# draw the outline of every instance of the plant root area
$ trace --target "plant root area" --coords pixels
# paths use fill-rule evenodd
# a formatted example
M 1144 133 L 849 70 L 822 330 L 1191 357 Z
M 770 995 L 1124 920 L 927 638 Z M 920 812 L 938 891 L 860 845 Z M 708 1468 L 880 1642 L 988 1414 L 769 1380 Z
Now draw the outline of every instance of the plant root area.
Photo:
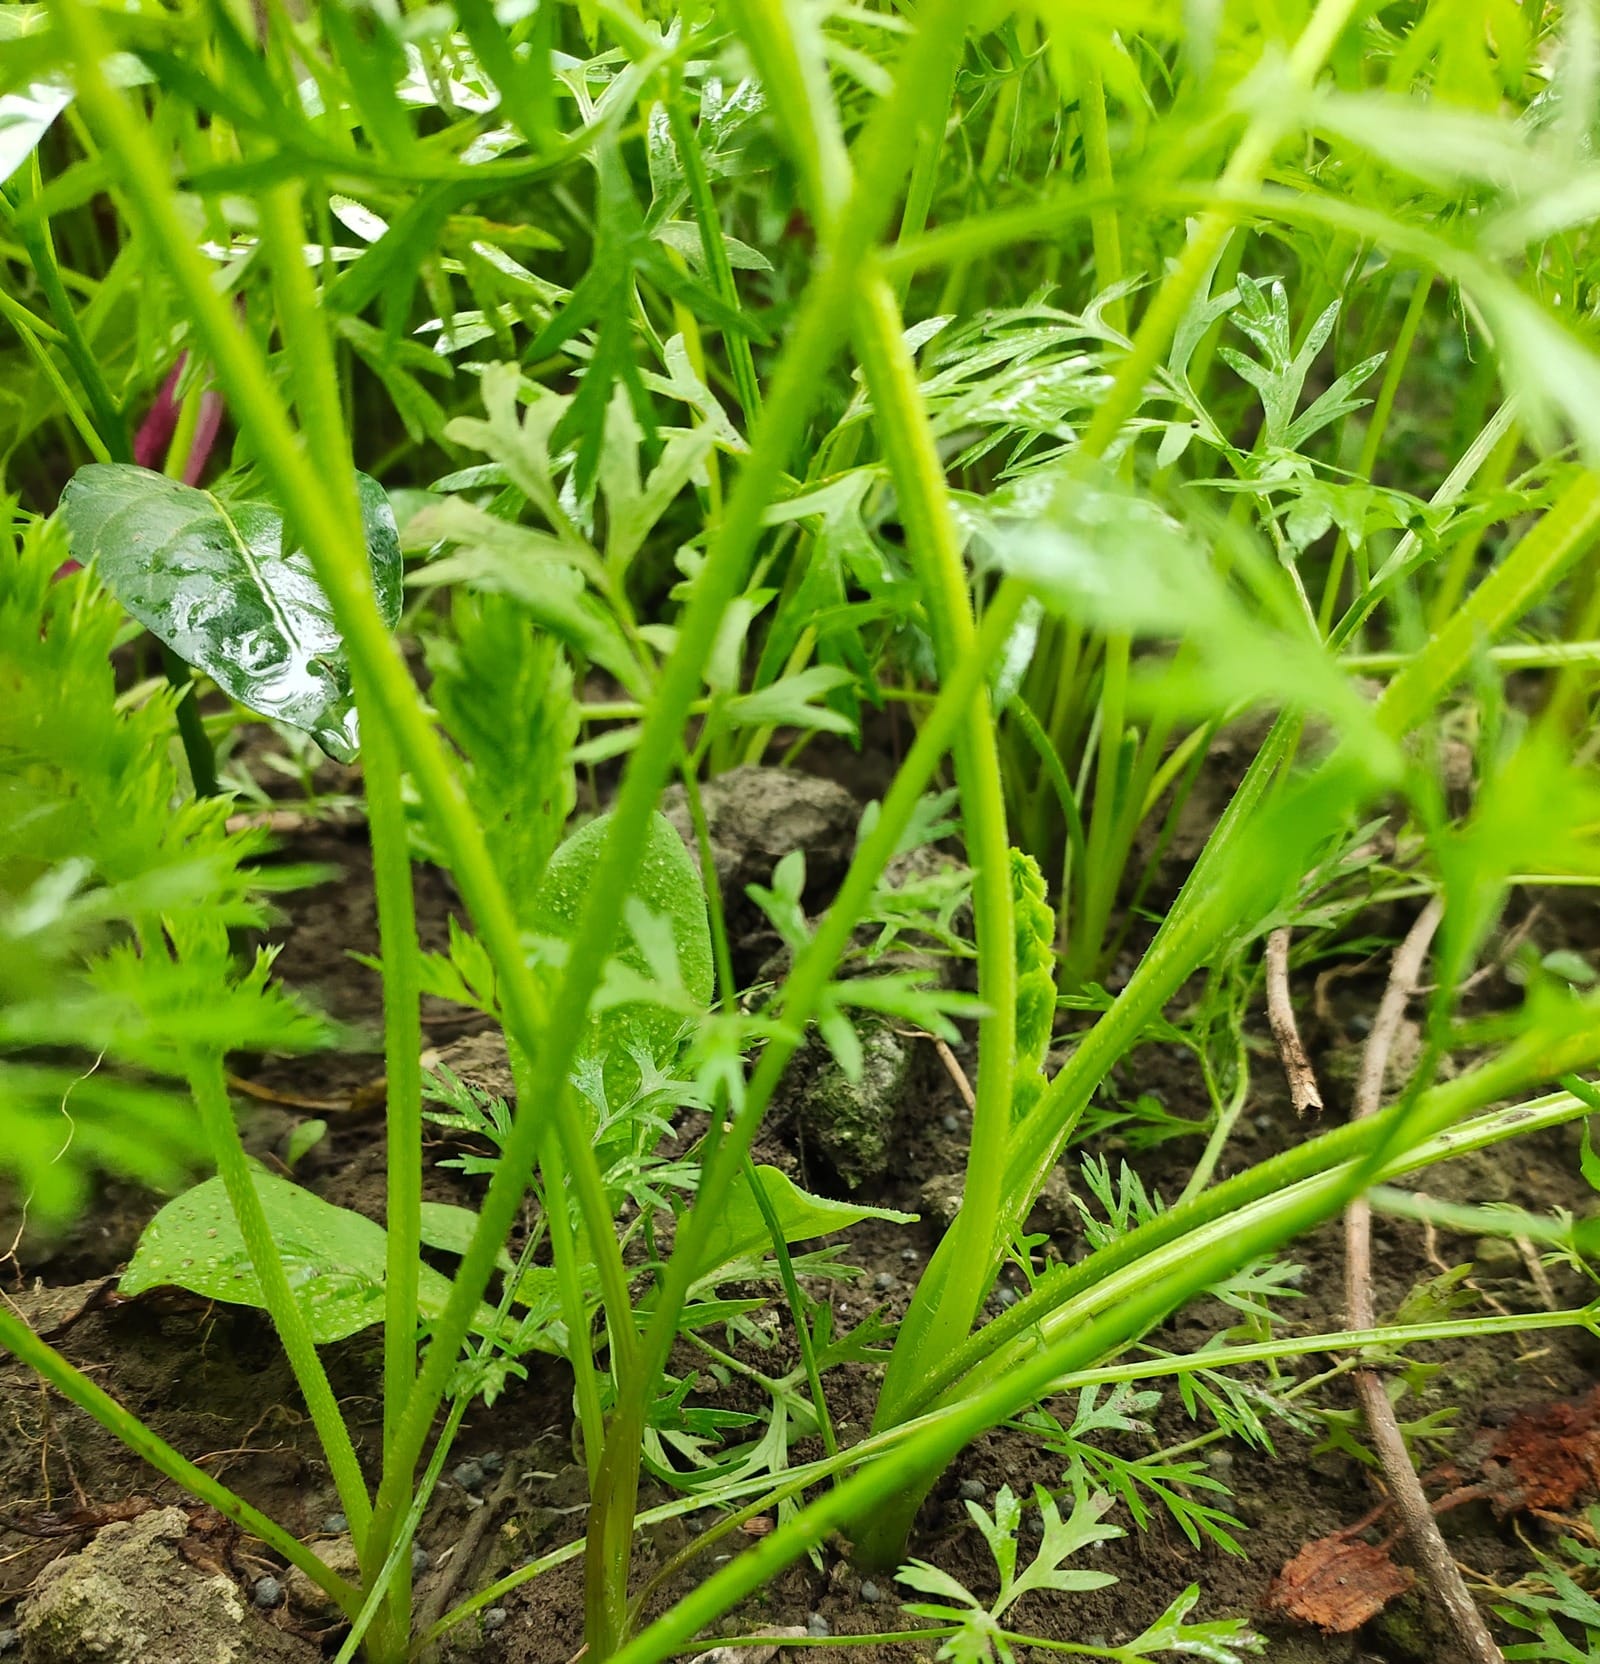
M 1268 1418 L 1271 1451 L 1222 1437 L 1200 1447 L 1199 1460 L 1230 1491 L 1192 1497 L 1235 1516 L 1240 1554 L 1189 1540 L 1157 1502 L 1141 1525 L 1120 1500 L 1109 1517 L 1126 1532 L 1082 1561 L 1120 1580 L 1093 1593 L 1029 1595 L 1007 1616 L 1012 1628 L 1050 1639 L 1111 1646 L 1135 1636 L 1192 1583 L 1203 1591 L 1196 1617 L 1245 1616 L 1266 1638 L 1279 1664 L 1450 1664 L 1461 1655 L 1385 1512 L 1380 1477 L 1359 1459 L 1353 1397 L 1342 1375 L 1302 1401 L 1302 1426 Z M 15 1197 L 0 1200 L 3 1295 L 78 1366 L 170 1443 L 306 1541 L 338 1550 L 343 1517 L 305 1411 L 265 1316 L 171 1291 L 122 1300 L 114 1282 L 160 1198 L 108 1183 L 74 1229 L 49 1239 L 28 1224 Z M 12 1627 L 27 1596 L 50 1587 L 67 1555 L 160 1559 L 166 1601 L 188 1576 L 229 1606 L 240 1645 L 211 1655 L 307 1663 L 335 1652 L 343 1632 L 264 1547 L 190 1501 L 12 1360 L 0 1361 L 0 1648 L 26 1658 Z M 1438 1368 L 1399 1401 L 1402 1426 L 1425 1422 L 1421 1463 L 1431 1497 L 1456 1500 L 1440 1517 L 1446 1541 L 1482 1605 L 1536 1569 L 1535 1554 L 1578 1526 L 1600 1480 L 1600 1344 L 1579 1329 L 1419 1347 L 1414 1357 Z M 290 829 L 283 858 L 333 864 L 341 876 L 289 898 L 278 969 L 357 1036 L 347 1052 L 302 1060 L 234 1060 L 255 1091 L 237 1099 L 252 1152 L 280 1164 L 296 1126 L 316 1115 L 329 1129 L 294 1171 L 317 1194 L 382 1221 L 385 1168 L 378 977 L 349 955 L 378 948 L 363 830 L 322 825 Z M 940 1203 L 959 1184 L 970 1123 L 952 1072 L 925 1038 L 897 1037 L 896 1067 L 882 1071 L 878 1153 L 816 1121 L 818 1053 L 804 1052 L 755 1153 L 813 1189 L 921 1214 L 913 1227 L 868 1222 L 840 1240 L 858 1278 L 810 1283 L 845 1328 L 875 1310 L 897 1319 L 941 1231 Z M 526 1562 L 582 1535 L 585 1502 L 565 1365 L 536 1352 L 494 1405 L 470 1412 L 418 1536 L 416 1607 L 429 1619 Z M 1585 1291 L 1498 1239 L 1475 1242 L 1381 1215 L 1374 1228 L 1375 1306 L 1382 1322 L 1422 1283 L 1469 1261 L 1478 1311 L 1534 1312 L 1583 1300 Z M 994 1565 L 964 1503 L 1062 1485 L 1062 1464 L 1026 1429 L 1002 1428 L 977 1441 L 937 1483 L 919 1517 L 911 1549 L 986 1597 L 995 1589 Z M 783 1626 L 833 1637 L 918 1627 L 898 1607 L 915 1596 L 886 1576 L 863 1577 L 839 1543 L 788 1571 L 720 1626 L 727 1636 Z M 582 1647 L 582 1562 L 570 1560 L 449 1631 L 434 1657 L 567 1664 Z M 1430 1171 L 1432 1196 L 1588 1211 L 1575 1125 Z M 1295 991 L 1301 1028 L 1334 1123 L 1348 1115 L 1353 1065 L 1387 970 L 1383 954 Z M 1221 1176 L 1310 1135 L 1293 1110 L 1259 996 L 1246 1021 L 1252 1083 Z M 1275 1301 L 1280 1336 L 1341 1329 L 1343 1248 L 1337 1221 L 1292 1247 L 1295 1297 Z M 380 1350 L 376 1331 L 326 1350 L 327 1366 L 370 1475 L 381 1451 Z M 1110 1100 L 1157 1093 L 1169 1114 L 1205 1125 L 1209 1104 L 1191 1055 L 1155 1044 L 1126 1059 L 1106 1089 Z M 1202 1147 L 1195 1135 L 1136 1150 L 1115 1127 L 1089 1146 L 1173 1200 Z M 1103 1446 L 1129 1461 L 1207 1434 L 1168 1382 L 1159 1405 Z M 865 1432 L 876 1392 L 876 1367 L 850 1364 L 826 1377 L 841 1445 Z M 457 1135 L 431 1128 L 426 1153 L 426 1196 L 474 1206 L 481 1184 L 441 1164 L 462 1151 Z M 1239 1323 L 1238 1313 L 1206 1300 L 1171 1317 L 1150 1343 L 1182 1352 Z M 715 1516 L 699 1512 L 638 1533 L 634 1572 L 640 1586 Z M 1600 952 L 1593 912 L 1541 896 L 1542 946 Z M 1041 1254 L 1082 1255 L 1083 1222 L 1064 1193 L 1035 1212 Z M 443 874 L 419 867 L 416 890 L 425 946 L 443 947 L 455 896 Z M 687 1348 L 674 1367 L 699 1371 L 704 1398 L 726 1409 L 759 1413 L 764 1395 L 738 1374 L 719 1384 Z M 481 1036 L 484 1020 L 428 1000 L 426 1039 L 439 1052 Z M 769 1346 L 741 1353 L 771 1376 L 794 1365 L 792 1322 L 775 1289 Z M 726 1536 L 651 1599 L 657 1609 L 750 1540 Z M 932 1644 L 897 1642 L 819 1651 L 869 1664 L 931 1657 Z M 117 1575 L 99 1578 L 106 1627 L 129 1631 Z M 1330 1369 L 1327 1355 L 1288 1360 L 1276 1389 Z M 1410 922 L 1398 909 L 1363 924 L 1395 941 Z M 152 1633 L 144 1656 L 170 1664 L 191 1655 Z M 744 974 L 770 949 L 755 933 L 737 942 Z M 753 847 L 750 881 L 781 852 Z M 813 850 L 812 874 L 829 872 L 827 850 Z M 752 930 L 734 895 L 734 929 Z M 646 1484 L 644 1507 L 671 1496 Z

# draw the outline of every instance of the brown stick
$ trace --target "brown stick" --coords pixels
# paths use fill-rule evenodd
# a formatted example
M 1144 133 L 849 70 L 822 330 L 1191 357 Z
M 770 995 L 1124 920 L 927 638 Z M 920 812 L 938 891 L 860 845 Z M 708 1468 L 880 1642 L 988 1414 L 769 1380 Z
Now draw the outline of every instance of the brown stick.
M 1415 1559 L 1440 1600 L 1473 1664 L 1506 1664 L 1502 1653 L 1492 1638 L 1445 1543 L 1409 1455 L 1394 1410 L 1378 1373 L 1361 1369 L 1354 1374 L 1354 1382 L 1375 1449 Z M 1388 1060 L 1408 1003 L 1416 988 L 1443 911 L 1436 899 L 1425 908 L 1400 946 L 1364 1052 L 1356 1087 L 1353 1115 L 1356 1120 L 1375 1114 L 1382 1100 Z M 1347 1308 L 1352 1328 L 1375 1327 L 1371 1266 L 1371 1209 L 1364 1196 L 1351 1203 L 1345 1215 Z
M 1267 1018 L 1287 1080 L 1293 1105 L 1297 1114 L 1303 1116 L 1310 1112 L 1320 1113 L 1324 1106 L 1316 1078 L 1300 1037 L 1289 991 L 1289 950 L 1291 934 L 1289 927 L 1281 927 L 1268 934 L 1265 956 Z

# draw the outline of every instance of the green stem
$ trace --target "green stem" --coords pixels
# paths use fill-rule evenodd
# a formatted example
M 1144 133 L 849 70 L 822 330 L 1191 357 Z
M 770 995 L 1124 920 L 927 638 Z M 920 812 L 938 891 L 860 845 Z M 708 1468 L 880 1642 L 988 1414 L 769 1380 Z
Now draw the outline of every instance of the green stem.
M 1123 865 L 1113 858 L 1113 835 L 1121 819 L 1121 771 L 1132 638 L 1120 633 L 1106 637 L 1095 756 L 1095 784 L 1090 813 L 1084 871 L 1083 907 L 1069 940 L 1063 979 L 1067 991 L 1074 991 L 1093 977 L 1098 967 Z
M 1207 211 L 1192 233 L 1176 265 L 1157 291 L 1109 390 L 1084 435 L 1080 449 L 1086 460 L 1097 460 L 1106 454 L 1143 398 L 1147 380 L 1166 351 L 1197 290 L 1211 272 L 1238 217 L 1239 209 L 1227 204 Z M 1357 8 L 1358 0 L 1320 0 L 1283 70 L 1287 85 L 1253 116 L 1218 182 L 1219 194 L 1253 190 L 1260 184 L 1277 145 L 1298 119 L 1298 109 L 1289 89 L 1309 92 Z
M 740 300 L 723 237 L 722 227 L 695 130 L 689 124 L 682 108 L 681 76 L 673 74 L 664 97 L 671 134 L 683 166 L 685 181 L 700 233 L 702 250 L 715 291 L 730 307 L 739 308 Z M 726 330 L 723 336 L 735 387 L 748 425 L 760 414 L 761 400 L 749 339 L 737 330 Z
M 990 605 L 974 652 L 961 661 L 953 678 L 947 680 L 882 804 L 878 822 L 857 849 L 837 895 L 809 943 L 799 953 L 781 992 L 776 1032 L 761 1055 L 738 1118 L 728 1127 L 702 1169 L 695 1206 L 680 1224 L 678 1243 L 663 1275 L 655 1311 L 641 1345 L 640 1375 L 653 1380 L 669 1355 L 696 1267 L 703 1262 L 703 1245 L 726 1202 L 741 1161 L 809 1021 L 813 1017 L 883 868 L 887 865 L 976 694 L 1014 627 L 1024 597 L 1019 589 Z M 643 1427 L 644 1404 L 624 1400 L 609 1442 L 614 1449 L 636 1449 Z
M 1368 1163 L 1354 1163 L 1333 1182 L 1286 1196 L 1280 1208 L 1247 1231 L 1231 1232 L 1182 1260 L 1175 1271 L 1150 1281 L 1011 1369 L 1003 1378 L 949 1407 L 947 1414 L 928 1422 L 896 1449 L 865 1467 L 700 1585 L 617 1655 L 618 1664 L 654 1664 L 799 1556 L 943 1468 L 966 1443 L 1053 1391 L 1058 1381 L 1125 1347 L 1202 1291 L 1340 1210 L 1369 1178 Z M 1574 1051 L 1592 1056 L 1599 1042 L 1593 1033 L 1567 1036 L 1547 1054 L 1552 1066 Z M 1522 1064 L 1541 1068 L 1536 1046 L 1523 1048 Z
M 1093 57 L 1086 53 L 1078 56 L 1079 106 L 1087 181 L 1096 192 L 1104 192 L 1109 200 L 1115 188 L 1103 78 Z M 1096 291 L 1101 292 L 1123 281 L 1123 264 L 1119 217 L 1113 201 L 1108 200 L 1091 211 L 1090 220 L 1095 262 Z M 1104 315 L 1107 323 L 1120 332 L 1126 329 L 1126 302 L 1120 297 L 1106 304 Z
M 371 1516 L 371 1504 L 353 1444 L 314 1343 L 306 1317 L 291 1288 L 254 1181 L 254 1172 L 241 1140 L 228 1095 L 222 1061 L 214 1055 L 193 1056 L 186 1072 L 205 1135 L 237 1222 L 257 1280 L 317 1432 L 358 1552 L 364 1549 Z
M 677 646 L 667 664 L 620 790 L 611 826 L 552 1023 L 557 1038 L 579 1030 L 605 947 L 613 939 L 626 877 L 636 863 L 658 793 L 679 752 L 684 713 L 697 694 L 727 606 L 743 583 L 765 511 L 821 390 L 821 373 L 840 343 L 859 269 L 890 215 L 914 129 L 913 116 L 961 43 L 963 0 L 929 0 L 890 96 L 879 105 L 857 144 L 861 163 L 844 206 L 825 229 L 825 251 L 796 318 L 747 458 L 679 626 Z M 723 1197 L 737 1170 L 737 1139 L 723 1138 L 702 1176 L 699 1201 L 673 1253 L 636 1375 L 623 1374 L 618 1410 L 593 1500 L 586 1583 L 591 1658 L 602 1664 L 619 1641 L 626 1621 L 626 1596 L 643 1424 L 706 1225 L 696 1225 L 717 1206 L 711 1180 L 718 1177 Z M 759 33 L 772 17 L 741 6 L 740 20 Z M 833 166 L 825 159 L 818 184 L 832 193 Z M 733 1151 L 734 1166 L 719 1162 L 725 1151 Z
M 794 1270 L 784 1229 L 747 1150 L 743 1158 L 744 1175 L 768 1232 L 793 1322 L 820 1434 L 829 1457 L 837 1455 L 838 1445 L 821 1380 L 807 1307 Z M 696 841 L 712 939 L 720 1002 L 725 1011 L 734 1009 L 738 995 L 715 857 L 699 782 L 692 765 L 686 762 L 681 775 Z M 726 1106 L 719 1103 L 712 1113 L 722 1115 Z
M 1417 273 L 1415 289 L 1403 317 L 1393 348 L 1388 353 L 1384 377 L 1372 410 L 1355 473 L 1359 479 L 1371 480 L 1387 430 L 1397 392 L 1432 289 L 1434 273 L 1426 268 Z M 1342 528 L 1331 561 L 1318 614 L 1319 632 L 1326 636 L 1336 609 L 1338 593 L 1350 547 L 1349 533 Z
M 979 690 L 956 734 L 953 748 L 974 882 L 973 901 L 978 950 L 979 1068 L 962 1207 L 950 1232 L 956 1269 L 936 1303 L 915 1296 L 902 1323 L 882 1389 L 879 1415 L 891 1414 L 896 1397 L 930 1357 L 959 1343 L 969 1331 L 993 1280 L 995 1239 L 1002 1208 L 1005 1151 L 1011 1130 L 1012 1076 L 1015 1065 L 1017 982 L 1009 840 L 995 731 L 986 692 Z M 948 680 L 975 649 L 976 635 L 958 531 L 897 305 L 887 281 L 875 273 L 865 285 L 857 312 L 857 342 L 877 425 L 930 618 L 941 677 Z
M 401 1414 L 415 1382 L 419 1316 L 422 1180 L 421 977 L 409 843 L 402 796 L 401 762 L 386 725 L 373 721 L 363 736 L 363 769 L 383 972 L 386 1127 L 386 1259 L 383 1366 L 384 1449 L 395 1449 Z M 409 1558 L 391 1574 L 387 1630 L 403 1636 L 409 1627 L 411 1573 Z M 362 1568 L 369 1587 L 388 1558 L 391 1545 L 373 1535 L 366 1545 Z M 402 1479 L 409 1490 L 411 1472 Z
M 27 252 L 33 270 L 61 336 L 61 347 L 88 401 L 94 424 L 113 461 L 131 461 L 133 453 L 125 415 L 111 392 L 65 288 L 48 220 L 17 213 L 4 192 L 0 192 L 0 206 Z M 22 172 L 30 182 L 30 195 L 37 191 L 37 155 Z
M 356 1611 L 360 1594 L 292 1535 L 173 1448 L 33 1332 L 6 1304 L 0 1301 L 0 1344 L 70 1402 L 95 1420 L 155 1470 L 242 1527 L 303 1572 L 349 1617 Z

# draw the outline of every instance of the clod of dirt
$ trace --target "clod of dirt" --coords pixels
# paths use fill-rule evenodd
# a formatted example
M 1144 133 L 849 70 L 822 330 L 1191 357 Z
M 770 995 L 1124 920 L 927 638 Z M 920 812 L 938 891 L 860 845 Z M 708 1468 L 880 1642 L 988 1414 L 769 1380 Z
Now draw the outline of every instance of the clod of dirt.
M 82 1552 L 59 1559 L 41 1571 L 35 1590 L 17 1615 L 25 1664 L 164 1664 L 230 1664 L 243 1659 L 283 1661 L 305 1657 L 304 1649 L 257 1621 L 231 1579 L 221 1574 L 203 1575 L 178 1552 L 191 1527 L 186 1511 L 175 1507 L 147 1513 L 137 1520 L 105 1526 Z
M 918 1211 L 941 1230 L 947 1230 L 953 1223 L 961 1208 L 964 1192 L 964 1182 L 962 1174 L 946 1174 L 929 1179 L 920 1189 L 918 1199 Z
M 289 1567 L 284 1574 L 284 1584 L 291 1607 L 301 1616 L 318 1621 L 331 1621 L 339 1616 L 335 1603 L 299 1567 Z M 359 1562 L 353 1544 L 347 1535 L 332 1541 L 315 1545 L 315 1552 L 330 1570 L 352 1582 L 359 1581 L 360 1573 Z
M 515 1088 L 506 1041 L 498 1029 L 465 1036 L 424 1056 L 424 1065 L 430 1068 L 442 1067 L 471 1087 L 508 1102 L 515 1102 Z
M 794 771 L 747 765 L 730 770 L 701 785 L 701 792 L 718 878 L 730 907 L 742 901 L 747 883 L 767 883 L 778 861 L 797 849 L 806 851 L 808 902 L 831 893 L 843 875 L 853 844 L 861 807 L 849 792 L 834 782 Z M 677 784 L 664 792 L 661 807 L 698 861 L 698 849 L 682 786 Z
M 913 1056 L 909 1044 L 883 1025 L 862 1022 L 858 1029 L 863 1054 L 860 1078 L 852 1081 L 831 1055 L 809 1074 L 794 1106 L 795 1119 L 808 1145 L 821 1153 L 851 1189 L 882 1174 L 888 1166 L 893 1129 L 911 1080 Z
M 1263 1603 L 1268 1609 L 1331 1634 L 1350 1634 L 1383 1611 L 1388 1602 L 1409 1590 L 1415 1580 L 1412 1570 L 1395 1565 L 1388 1544 L 1370 1545 L 1344 1532 L 1308 1542 L 1283 1568 L 1270 1587 Z

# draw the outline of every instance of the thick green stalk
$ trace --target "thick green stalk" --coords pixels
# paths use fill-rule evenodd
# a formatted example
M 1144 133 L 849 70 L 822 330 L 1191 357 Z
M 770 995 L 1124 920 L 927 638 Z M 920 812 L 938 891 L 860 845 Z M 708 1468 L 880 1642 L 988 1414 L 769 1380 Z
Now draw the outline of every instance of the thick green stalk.
M 186 1068 L 190 1086 L 210 1151 L 218 1169 L 265 1301 L 316 1429 L 358 1552 L 364 1549 L 372 1506 L 353 1444 L 314 1343 L 306 1317 L 291 1288 L 254 1181 L 253 1170 L 242 1143 L 228 1095 L 222 1061 L 215 1055 L 194 1056 Z
M 156 1471 L 229 1518 L 305 1573 L 349 1617 L 360 1602 L 358 1592 L 288 1532 L 175 1450 L 44 1341 L 4 1303 L 0 1301 L 0 1345 L 74 1405 L 92 1417 Z
M 1009 843 L 997 744 L 988 698 L 978 691 L 955 737 L 954 752 L 974 888 L 979 997 L 984 1009 L 979 1024 L 979 1068 L 962 1207 L 952 1228 L 954 1271 L 936 1303 L 915 1298 L 903 1321 L 881 1394 L 891 1405 L 906 1381 L 915 1379 L 927 1357 L 937 1356 L 966 1337 L 994 1275 L 991 1248 L 1002 1212 L 1005 1151 L 1010 1137 L 1016 1040 L 1017 974 Z M 874 271 L 858 304 L 856 338 L 878 429 L 930 617 L 941 676 L 947 680 L 974 650 L 976 634 L 963 559 L 963 541 L 950 509 L 945 481 L 894 295 L 886 280 Z

